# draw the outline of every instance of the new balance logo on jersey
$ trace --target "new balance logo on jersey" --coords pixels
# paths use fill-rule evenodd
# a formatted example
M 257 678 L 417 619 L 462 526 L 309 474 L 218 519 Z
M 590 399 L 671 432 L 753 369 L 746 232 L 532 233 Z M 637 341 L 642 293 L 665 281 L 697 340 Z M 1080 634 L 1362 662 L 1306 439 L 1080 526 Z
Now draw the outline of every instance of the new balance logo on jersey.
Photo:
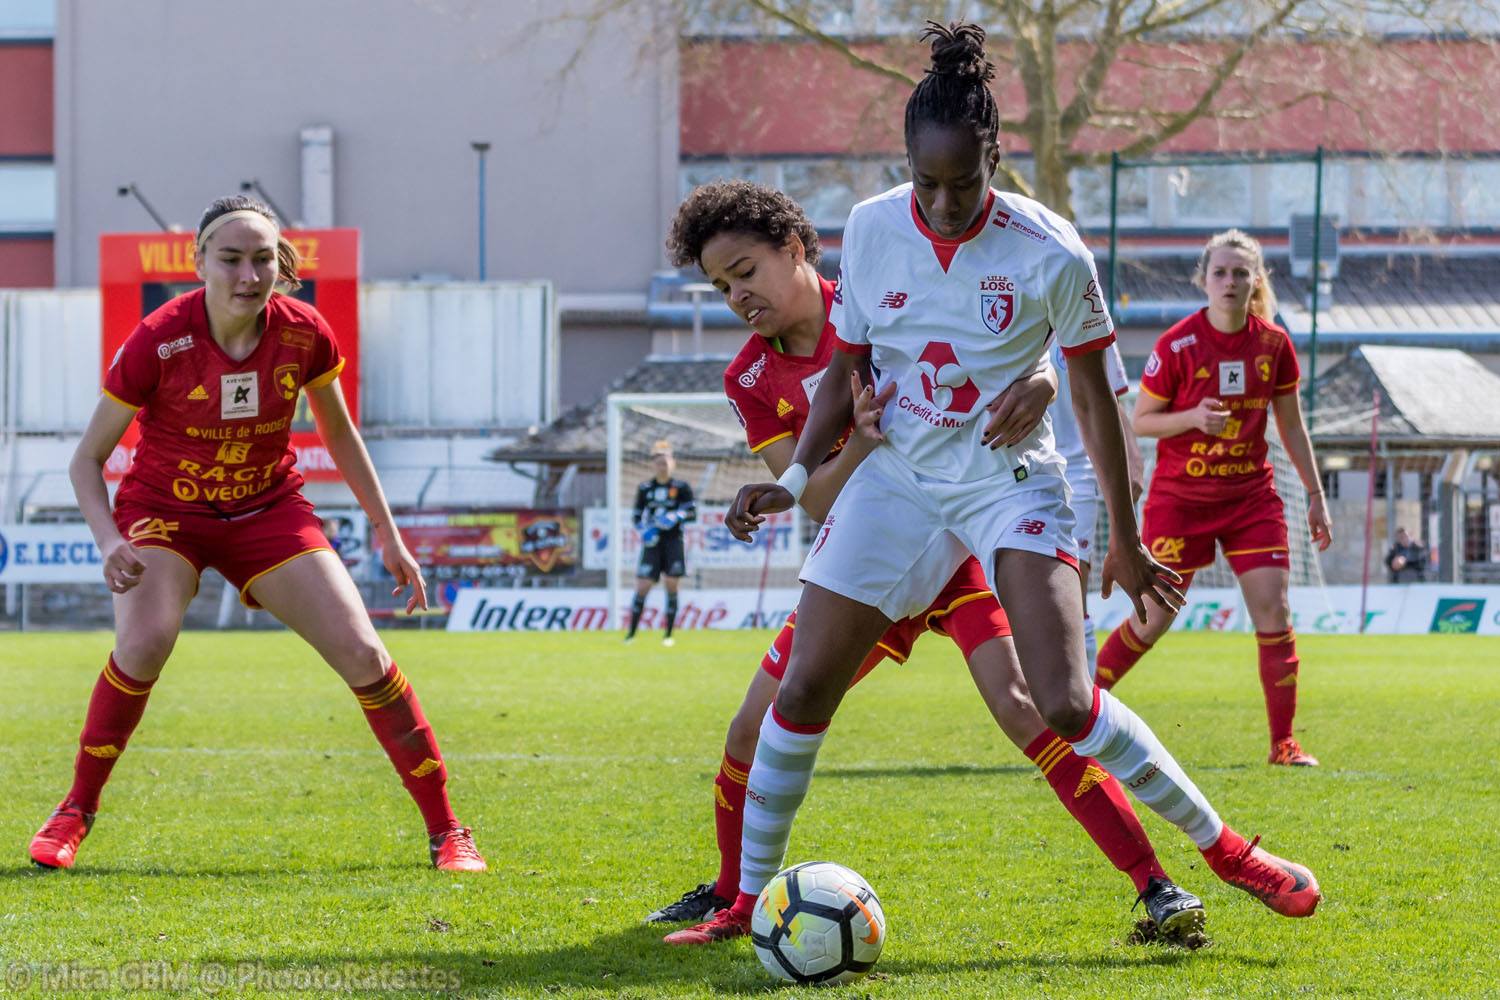
M 1046 522 L 1035 519 L 1022 519 L 1015 525 L 1014 532 L 1024 534 L 1035 536 L 1041 535 L 1046 527 Z
M 908 293 L 897 291 L 887 291 L 880 301 L 879 306 L 881 308 L 900 309 L 905 305 L 909 297 Z
M 209 398 L 205 387 L 200 384 L 189 393 L 187 399 L 191 401 L 205 401 Z

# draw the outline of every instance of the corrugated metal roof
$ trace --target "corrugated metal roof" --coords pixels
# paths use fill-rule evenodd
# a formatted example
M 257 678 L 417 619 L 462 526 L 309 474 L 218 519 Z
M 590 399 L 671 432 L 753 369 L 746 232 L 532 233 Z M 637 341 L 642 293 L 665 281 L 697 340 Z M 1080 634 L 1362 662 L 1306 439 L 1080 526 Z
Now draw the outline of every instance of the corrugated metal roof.
M 1489 447 L 1500 447 L 1500 378 L 1463 351 L 1452 349 L 1362 345 L 1317 380 L 1318 407 L 1313 437 L 1320 440 L 1369 437 L 1375 390 L 1381 394 L 1378 428 L 1382 440 L 1426 443 L 1437 447 L 1444 442 Z

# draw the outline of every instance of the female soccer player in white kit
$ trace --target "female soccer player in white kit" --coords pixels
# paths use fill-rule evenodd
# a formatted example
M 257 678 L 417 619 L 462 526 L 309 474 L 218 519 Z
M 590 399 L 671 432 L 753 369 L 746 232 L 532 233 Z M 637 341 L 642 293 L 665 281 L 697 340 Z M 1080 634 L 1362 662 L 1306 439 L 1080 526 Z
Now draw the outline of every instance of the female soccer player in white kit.
M 851 475 L 804 565 L 797 638 L 786 674 L 763 725 L 748 783 L 738 915 L 747 917 L 761 888 L 779 868 L 825 732 L 856 668 L 890 622 L 921 610 L 970 551 L 979 558 L 1012 622 L 1021 667 L 1043 719 L 1081 754 L 1092 755 L 1146 804 L 1191 837 L 1217 875 L 1287 916 L 1310 916 L 1321 896 L 1310 870 L 1271 855 L 1227 827 L 1142 720 L 1088 679 L 1073 520 L 1049 420 L 1016 447 L 988 448 L 980 404 L 1043 361 L 1053 336 L 1067 356 L 1075 409 L 1113 526 L 1101 573 L 1104 592 L 1121 585 L 1144 620 L 1146 600 L 1174 609 L 1182 602 L 1173 574 L 1153 561 L 1140 544 L 1127 478 L 1123 429 L 1103 364 L 1114 333 L 1101 296 L 1091 256 L 1070 224 L 1034 201 L 988 187 L 998 161 L 998 112 L 987 84 L 993 75 L 977 25 L 930 26 L 933 64 L 908 101 L 905 132 L 912 182 L 856 206 L 845 229 L 840 280 L 831 315 L 839 339 L 789 469 L 779 482 L 744 486 L 726 518 L 731 530 L 746 538 L 766 513 L 788 509 L 851 415 L 847 381 L 865 357 L 882 392 L 895 385 L 880 426 L 887 440 Z

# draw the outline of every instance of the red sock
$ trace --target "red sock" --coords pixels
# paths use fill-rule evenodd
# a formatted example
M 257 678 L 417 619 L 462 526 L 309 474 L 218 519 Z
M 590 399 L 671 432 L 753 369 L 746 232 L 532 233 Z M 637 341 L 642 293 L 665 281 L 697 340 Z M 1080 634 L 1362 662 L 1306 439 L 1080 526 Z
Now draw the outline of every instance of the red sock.
M 1246 840 L 1225 824 L 1217 840 L 1210 846 L 1201 850 L 1211 869 L 1217 872 L 1226 861 L 1240 853 L 1246 847 Z
M 1166 877 L 1149 840 L 1118 782 L 1093 759 L 1078 756 L 1068 743 L 1049 730 L 1044 730 L 1025 750 L 1026 755 L 1037 765 L 1062 803 L 1113 865 L 1130 877 L 1138 892 L 1144 892 L 1151 877 Z
M 714 782 L 715 820 L 717 844 L 720 856 L 720 868 L 714 892 L 722 899 L 737 899 L 740 873 L 741 841 L 743 830 L 743 814 L 749 765 L 735 759 L 726 751 Z
M 403 784 L 421 811 L 430 837 L 459 826 L 445 791 L 447 774 L 437 743 L 414 691 L 394 661 L 382 679 L 373 684 L 351 689 L 363 708 L 368 723 L 397 770 Z
M 731 908 L 734 915 L 744 920 L 749 920 L 753 912 L 757 896 L 736 890 L 735 901 Z
M 1270 633 L 1256 632 L 1259 655 L 1259 672 L 1265 699 L 1272 745 L 1285 738 L 1292 736 L 1296 706 L 1299 659 L 1296 653 L 1294 632 L 1290 629 L 1283 632 Z
M 65 802 L 87 813 L 97 812 L 100 792 L 143 714 L 154 681 L 138 680 L 121 671 L 111 654 L 93 690 L 80 738 L 80 749 L 75 761 L 75 776 Z
M 1107 691 L 1120 681 L 1123 677 L 1153 645 L 1140 638 L 1132 626 L 1131 620 L 1127 618 L 1108 638 L 1098 652 L 1096 684 Z

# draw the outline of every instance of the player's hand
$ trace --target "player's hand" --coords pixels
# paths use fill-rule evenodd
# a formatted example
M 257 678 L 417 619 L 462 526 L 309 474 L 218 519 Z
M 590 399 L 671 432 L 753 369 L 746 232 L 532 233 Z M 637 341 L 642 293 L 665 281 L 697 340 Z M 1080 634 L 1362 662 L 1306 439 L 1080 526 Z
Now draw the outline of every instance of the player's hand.
M 1221 400 L 1209 397 L 1201 400 L 1195 408 L 1189 412 L 1193 419 L 1193 426 L 1204 433 L 1216 436 L 1222 433 L 1227 423 L 1230 411 Z
M 125 538 L 120 538 L 118 542 L 110 547 L 104 558 L 103 575 L 111 593 L 124 594 L 139 584 L 147 567 L 140 558 L 138 551 Z
M 653 524 L 647 526 L 641 530 L 641 539 L 643 547 L 651 547 L 657 544 L 660 534 L 660 529 Z
M 392 596 L 398 597 L 409 586 L 413 589 L 406 605 L 406 614 L 411 615 L 417 607 L 428 610 L 427 587 L 419 565 L 401 540 L 397 538 L 382 546 L 382 562 L 397 584 L 392 591 Z
M 1029 437 L 1056 396 L 1056 385 L 1048 377 L 1045 370 L 1012 383 L 984 408 L 992 416 L 986 425 L 981 441 L 992 449 L 1017 444 Z
M 1131 548 L 1116 548 L 1112 543 L 1105 557 L 1101 573 L 1101 595 L 1108 599 L 1115 584 L 1126 592 L 1135 608 L 1138 620 L 1143 624 L 1147 622 L 1146 598 L 1173 615 L 1185 604 L 1185 595 L 1177 588 L 1183 580 L 1177 573 L 1156 562 L 1142 545 L 1137 544 Z
M 751 542 L 753 534 L 764 520 L 766 514 L 781 512 L 791 509 L 794 503 L 791 493 L 777 483 L 756 483 L 742 487 L 738 492 L 725 518 L 725 524 L 735 538 L 743 542 Z
M 1332 543 L 1331 520 L 1328 513 L 1325 496 L 1320 492 L 1309 497 L 1308 510 L 1308 521 L 1312 540 L 1320 552 L 1328 549 Z
M 850 441 L 867 442 L 871 446 L 884 442 L 885 437 L 881 429 L 884 408 L 894 396 L 896 389 L 895 382 L 889 382 L 877 395 L 872 386 L 863 384 L 859 372 L 851 372 L 851 390 L 853 401 L 853 430 Z

